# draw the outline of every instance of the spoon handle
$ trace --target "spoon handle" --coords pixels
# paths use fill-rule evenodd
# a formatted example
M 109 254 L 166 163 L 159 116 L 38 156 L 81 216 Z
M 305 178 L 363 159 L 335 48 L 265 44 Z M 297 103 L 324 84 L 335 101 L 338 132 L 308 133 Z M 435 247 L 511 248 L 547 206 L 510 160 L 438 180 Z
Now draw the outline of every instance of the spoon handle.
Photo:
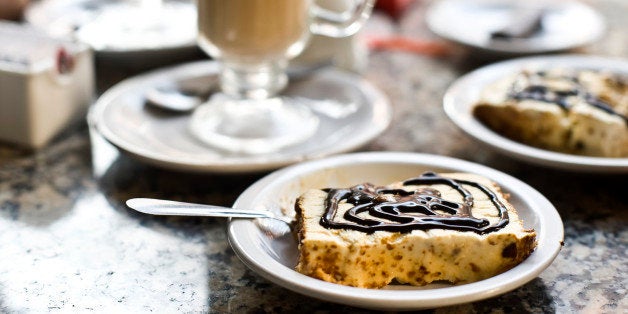
M 134 198 L 126 201 L 126 205 L 131 208 L 143 213 L 155 215 L 195 216 L 224 217 L 251 218 L 275 218 L 272 213 L 256 210 L 237 209 L 233 208 L 220 206 L 199 204 L 180 202 L 165 200 L 146 198 Z
M 508 24 L 502 28 L 491 33 L 491 39 L 498 39 L 509 40 L 516 39 L 523 39 L 531 37 L 541 30 L 542 26 L 542 21 L 545 11 L 543 8 L 529 7 L 521 7 L 519 8 L 514 8 L 513 10 L 512 16 Z

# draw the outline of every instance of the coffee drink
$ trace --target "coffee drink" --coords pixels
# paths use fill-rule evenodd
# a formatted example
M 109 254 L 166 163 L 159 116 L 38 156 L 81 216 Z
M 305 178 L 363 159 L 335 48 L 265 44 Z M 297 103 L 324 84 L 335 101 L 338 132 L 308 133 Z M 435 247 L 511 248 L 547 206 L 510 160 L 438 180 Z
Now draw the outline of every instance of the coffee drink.
M 211 55 L 226 62 L 252 64 L 265 61 L 289 58 L 295 56 L 300 53 L 309 35 L 309 9 L 311 0 L 198 0 L 199 45 Z

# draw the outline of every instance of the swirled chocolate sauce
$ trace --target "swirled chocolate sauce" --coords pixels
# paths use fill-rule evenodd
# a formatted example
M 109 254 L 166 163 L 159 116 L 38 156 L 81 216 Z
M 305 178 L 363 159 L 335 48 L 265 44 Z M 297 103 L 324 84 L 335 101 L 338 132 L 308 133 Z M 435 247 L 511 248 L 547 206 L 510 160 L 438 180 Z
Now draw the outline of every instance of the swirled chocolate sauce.
M 321 218 L 320 223 L 324 228 L 339 229 L 350 229 L 368 233 L 372 233 L 379 230 L 405 233 L 415 230 L 442 229 L 465 231 L 470 231 L 480 234 L 489 233 L 501 229 L 509 223 L 507 208 L 490 189 L 476 182 L 443 177 L 431 172 L 426 172 L 419 177 L 403 181 L 403 186 L 422 186 L 418 189 L 408 191 L 404 189 L 389 189 L 366 183 L 346 189 L 329 189 L 325 204 L 327 212 Z M 477 218 L 473 216 L 472 209 L 474 205 L 474 199 L 472 193 L 464 186 L 471 186 L 477 188 L 489 198 L 497 210 L 499 219 L 496 223 L 492 224 L 485 218 Z M 443 198 L 439 191 L 428 186 L 440 184 L 447 185 L 456 190 L 462 197 L 462 202 L 457 202 Z M 342 215 L 346 222 L 335 220 L 339 205 L 344 202 L 354 206 Z
M 583 101 L 591 106 L 610 114 L 622 118 L 628 127 L 628 117 L 618 112 L 610 105 L 598 97 L 589 92 L 580 82 L 577 76 L 572 74 L 556 77 L 548 77 L 548 73 L 543 71 L 533 73 L 527 72 L 522 73 L 509 92 L 508 97 L 517 100 L 533 100 L 557 105 L 566 110 L 570 109 L 573 101 Z M 568 88 L 553 88 L 547 84 L 547 80 L 557 80 L 558 78 L 563 85 L 568 85 Z

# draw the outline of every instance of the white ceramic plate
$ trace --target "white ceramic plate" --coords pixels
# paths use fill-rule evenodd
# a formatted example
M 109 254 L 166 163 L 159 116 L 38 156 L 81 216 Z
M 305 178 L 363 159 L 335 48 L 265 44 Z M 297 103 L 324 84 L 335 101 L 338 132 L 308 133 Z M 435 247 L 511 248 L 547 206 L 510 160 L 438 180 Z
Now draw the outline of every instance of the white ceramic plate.
M 557 56 L 548 56 L 524 58 L 492 64 L 474 71 L 460 78 L 450 86 L 444 97 L 444 109 L 451 120 L 466 133 L 477 140 L 500 152 L 527 162 L 574 171 L 609 173 L 628 173 L 628 158 L 611 158 L 580 156 L 544 150 L 513 141 L 496 133 L 485 126 L 473 116 L 472 111 L 474 105 L 478 100 L 483 88 L 501 78 L 518 72 L 525 68 L 538 69 L 553 67 L 560 67 L 607 70 L 628 75 L 628 61 L 619 59 L 576 55 L 562 55 Z
M 43 0 L 34 3 L 28 7 L 25 13 L 25 21 L 55 37 L 64 36 L 75 38 L 93 48 L 98 56 L 138 67 L 155 63 L 175 60 L 197 55 L 196 40 L 197 32 L 195 4 L 190 0 L 164 0 L 161 10 L 153 10 L 154 21 L 167 21 L 164 23 L 152 22 L 149 10 L 140 8 L 140 1 L 80 0 Z M 144 26 L 138 26 L 142 20 Z
M 219 68 L 217 63 L 209 61 L 200 61 L 159 70 L 123 81 L 102 95 L 91 109 L 88 116 L 89 123 L 110 142 L 123 151 L 147 163 L 164 168 L 197 172 L 237 173 L 270 170 L 297 162 L 349 151 L 359 148 L 385 130 L 391 119 L 391 110 L 387 98 L 371 84 L 356 75 L 331 68 L 324 69 L 291 81 L 284 94 L 293 97 L 302 97 L 312 100 L 311 108 L 319 119 L 319 127 L 313 137 L 302 143 L 283 148 L 279 152 L 272 154 L 249 155 L 224 152 L 203 144 L 190 134 L 188 128 L 191 114 L 171 114 L 156 110 L 145 104 L 145 92 L 154 87 L 180 85 L 180 82 L 209 82 L 217 75 Z
M 342 155 L 299 164 L 275 172 L 258 181 L 240 196 L 234 206 L 240 208 L 255 208 L 277 211 L 281 208 L 292 209 L 297 197 L 309 188 L 344 187 L 366 182 L 385 184 L 419 175 L 428 170 L 437 172 L 460 171 L 480 174 L 493 180 L 502 186 L 503 190 L 511 195 L 511 201 L 518 210 L 526 228 L 535 228 L 538 239 L 538 247 L 525 261 L 507 272 L 478 282 L 456 286 L 442 284 L 417 287 L 402 285 L 390 285 L 382 289 L 368 289 L 345 286 L 326 282 L 303 275 L 294 270 L 298 255 L 296 241 L 291 235 L 275 239 L 269 237 L 259 229 L 252 220 L 232 219 L 228 229 L 229 240 L 238 257 L 250 268 L 272 282 L 299 293 L 323 300 L 372 309 L 391 310 L 409 310 L 438 307 L 470 302 L 492 297 L 512 290 L 533 279 L 551 263 L 559 252 L 563 238 L 563 230 L 561 218 L 550 202 L 538 192 L 524 183 L 508 175 L 481 165 L 446 157 L 413 153 L 377 152 Z
M 582 46 L 594 42 L 604 33 L 605 27 L 602 17 L 590 7 L 580 2 L 574 1 L 535 1 L 472 0 L 446 0 L 435 2 L 426 13 L 426 21 L 429 28 L 435 33 L 444 38 L 470 47 L 488 52 L 508 54 L 526 54 L 564 50 Z M 522 39 L 500 40 L 492 40 L 489 35 L 512 22 L 515 8 L 527 6 L 532 7 L 540 4 L 545 7 L 542 19 L 542 29 L 532 37 Z

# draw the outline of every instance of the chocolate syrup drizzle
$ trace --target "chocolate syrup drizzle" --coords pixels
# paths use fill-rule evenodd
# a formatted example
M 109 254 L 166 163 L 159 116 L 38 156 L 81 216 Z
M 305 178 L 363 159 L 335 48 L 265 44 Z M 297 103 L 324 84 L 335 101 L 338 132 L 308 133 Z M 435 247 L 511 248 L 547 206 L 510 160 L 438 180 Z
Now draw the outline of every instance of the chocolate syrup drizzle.
M 446 178 L 431 172 L 425 172 L 420 177 L 407 180 L 403 182 L 403 186 L 445 184 L 455 189 L 463 198 L 463 203 L 453 202 L 442 198 L 438 190 L 428 187 L 422 187 L 412 191 L 407 191 L 403 189 L 388 189 L 367 183 L 355 186 L 348 189 L 329 189 L 325 204 L 327 211 L 320 219 L 320 223 L 323 227 L 333 229 L 349 229 L 368 233 L 372 233 L 379 230 L 405 233 L 415 230 L 442 229 L 465 231 L 470 231 L 481 234 L 497 231 L 507 225 L 509 221 L 507 208 L 490 189 L 476 182 L 464 180 Z M 471 212 L 475 202 L 472 195 L 463 185 L 473 186 L 488 196 L 497 209 L 499 216 L 499 221 L 491 225 L 487 219 L 474 217 Z M 334 221 L 334 217 L 342 200 L 354 206 L 345 212 L 343 217 L 347 222 Z M 375 219 L 367 218 L 359 215 L 365 212 Z
M 539 79 L 534 78 L 541 78 L 546 76 L 546 72 L 538 72 L 533 74 L 528 73 L 524 73 L 529 85 L 522 88 L 517 88 L 517 84 L 514 84 L 508 96 L 513 99 L 518 100 L 534 100 L 558 105 L 564 110 L 569 110 L 571 105 L 568 101 L 570 97 L 578 97 L 583 100 L 588 104 L 609 114 L 618 116 L 624 120 L 628 127 L 628 117 L 615 111 L 613 107 L 596 96 L 587 91 L 579 81 L 577 77 L 573 76 L 566 78 L 572 82 L 572 88 L 567 90 L 553 90 L 542 84 Z

